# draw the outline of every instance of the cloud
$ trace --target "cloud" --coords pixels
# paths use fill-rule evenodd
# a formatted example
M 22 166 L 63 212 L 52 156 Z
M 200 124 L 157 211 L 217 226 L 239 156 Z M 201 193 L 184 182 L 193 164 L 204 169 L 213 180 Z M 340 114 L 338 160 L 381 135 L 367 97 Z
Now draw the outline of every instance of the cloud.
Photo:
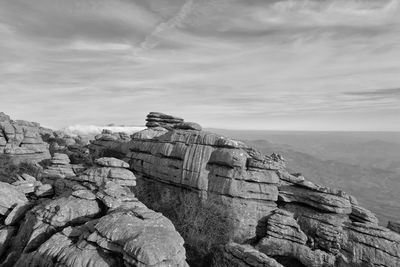
M 92 135 L 96 135 L 100 134 L 104 130 L 109 130 L 113 132 L 123 132 L 129 134 L 129 135 L 142 130 L 146 128 L 144 127 L 132 126 L 107 126 L 85 125 L 72 125 L 63 129 L 63 131 L 67 134 L 74 136 L 79 135 L 83 136 Z
M 365 129 L 374 129 L 371 112 L 390 119 L 386 129 L 400 130 L 391 114 L 400 114 L 397 89 L 369 90 L 366 88 L 396 88 L 400 86 L 398 76 L 400 69 L 400 37 L 399 0 L 366 1 L 346 0 L 278 0 L 274 1 L 254 0 L 178 0 L 158 1 L 119 0 L 111 1 L 73 0 L 69 1 L 51 0 L 0 0 L 0 93 L 2 97 L 2 109 L 14 117 L 39 121 L 57 127 L 63 127 L 69 124 L 142 124 L 147 112 L 154 110 L 175 114 L 207 126 L 247 128 L 268 127 L 292 127 L 327 128 L 325 120 L 335 122 L 334 128 L 352 127 L 350 120 L 344 127 L 340 122 L 341 118 L 353 119 Z
M 384 98 L 395 99 L 400 98 L 400 88 L 391 88 L 387 89 L 383 89 L 368 91 L 347 92 L 343 93 L 351 96 L 362 97 L 361 99 L 370 99 L 368 100 L 375 99 L 386 99 Z

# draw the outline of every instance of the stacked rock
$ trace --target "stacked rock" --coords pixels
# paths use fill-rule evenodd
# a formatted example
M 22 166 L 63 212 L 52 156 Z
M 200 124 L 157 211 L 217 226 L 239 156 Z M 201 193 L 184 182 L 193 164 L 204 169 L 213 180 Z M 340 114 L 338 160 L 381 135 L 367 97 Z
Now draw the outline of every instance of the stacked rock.
M 90 140 L 90 144 L 86 146 L 89 149 L 91 157 L 96 158 L 113 155 L 111 156 L 120 158 L 124 156 L 124 154 L 119 152 L 120 148 L 126 143 L 132 139 L 126 133 L 120 132 L 115 133 L 109 130 L 104 129 L 101 134 L 95 136 L 95 140 Z
M 54 194 L 53 188 L 51 184 L 44 184 L 39 181 L 34 177 L 26 173 L 21 175 L 17 175 L 17 181 L 11 184 L 13 185 L 20 191 L 25 194 L 29 194 L 33 193 L 37 197 L 46 197 L 50 196 Z
M 133 173 L 129 169 L 129 164 L 121 160 L 115 158 L 103 157 L 95 160 L 96 165 L 86 170 L 80 175 L 76 179 L 82 182 L 84 181 L 99 186 L 107 183 L 108 182 L 112 182 L 121 186 L 136 186 L 136 178 Z
M 19 120 L 15 121 L 11 120 L 9 116 L 5 115 L 4 113 L 0 113 L 0 154 L 5 154 L 11 158 L 15 162 L 27 161 L 36 162 L 40 161 L 51 157 L 48 149 L 48 144 L 43 141 L 40 135 L 40 125 L 37 123 Z
M 46 179 L 64 179 L 62 178 L 77 176 L 73 167 L 70 163 L 70 161 L 69 157 L 65 154 L 59 153 L 55 153 L 51 160 L 51 165 L 45 169 L 43 174 L 42 177 Z
M 146 127 L 150 128 L 155 127 L 172 127 L 176 125 L 184 122 L 185 121 L 181 118 L 166 114 L 157 112 L 151 112 L 147 115 L 146 122 L 147 120 Z
M 197 123 L 191 122 L 185 122 L 184 119 L 170 115 L 158 112 L 151 112 L 147 115 L 146 122 L 147 120 L 146 127 L 150 128 L 161 127 L 168 129 L 172 129 L 191 130 L 201 131 L 202 127 Z
M 46 183 L 44 184 L 36 179 L 36 178 L 28 174 L 25 173 L 21 175 L 17 175 L 17 179 L 18 179 L 16 182 L 12 183 L 17 189 L 18 190 L 25 194 L 29 194 L 33 193 L 37 197 L 47 197 L 53 195 L 54 193 L 52 185 Z

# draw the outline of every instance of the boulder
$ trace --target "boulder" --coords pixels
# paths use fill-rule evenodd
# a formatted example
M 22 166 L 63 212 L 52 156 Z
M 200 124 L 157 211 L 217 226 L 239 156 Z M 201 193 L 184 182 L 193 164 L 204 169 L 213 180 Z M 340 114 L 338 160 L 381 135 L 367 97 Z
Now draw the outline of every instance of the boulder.
M 17 229 L 15 227 L 11 226 L 4 226 L 0 227 L 0 258 L 2 257 L 10 244 L 11 241 L 13 236 Z M 1 118 L 1 112 L 0 114 L 0 120 Z
M 253 247 L 249 245 L 243 245 L 235 243 L 229 243 L 225 245 L 221 245 L 213 256 L 212 265 L 210 266 L 217 267 L 279 267 L 285 267 L 274 259 L 269 257 L 265 254 L 257 250 Z
M 18 163 L 25 161 L 38 162 L 50 158 L 49 145 L 43 141 L 40 135 L 40 125 L 36 123 L 19 120 L 15 121 L 10 119 L 10 117 L 2 113 L 0 121 L 0 154 L 4 154 L 9 157 L 13 162 Z
M 54 194 L 54 190 L 52 185 L 48 184 L 43 184 L 36 187 L 34 193 L 37 197 L 45 197 L 52 196 Z
M 185 121 L 181 118 L 166 114 L 157 112 L 151 112 L 147 115 L 146 122 L 147 120 L 146 127 L 150 128 L 155 127 L 173 127 L 184 122 Z
M 175 127 L 173 128 L 187 130 L 192 130 L 201 131 L 202 129 L 202 128 L 199 124 L 192 122 L 182 122 L 173 126 Z
M 108 157 L 104 157 L 102 158 L 96 159 L 95 162 L 97 164 L 100 166 L 104 167 L 108 167 L 125 168 L 129 168 L 129 164 L 121 160 L 113 158 Z
M 22 205 L 27 204 L 28 200 L 25 196 L 25 194 L 20 191 L 14 186 L 7 183 L 1 182 L 0 183 L 0 215 L 6 215 L 10 209 L 14 208 L 14 206 L 18 205 Z

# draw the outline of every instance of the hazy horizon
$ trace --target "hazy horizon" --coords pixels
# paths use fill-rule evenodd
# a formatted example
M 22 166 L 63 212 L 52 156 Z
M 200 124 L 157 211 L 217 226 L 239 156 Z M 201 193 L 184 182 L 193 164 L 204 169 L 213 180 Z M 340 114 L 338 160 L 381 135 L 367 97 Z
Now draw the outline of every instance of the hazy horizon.
M 400 0 L 276 0 L 272 1 L 254 0 L 173 0 L 159 1 L 119 0 L 111 1 L 73 0 L 69 1 L 49 0 L 0 0 L 0 80 L 1 109 L 13 118 L 35 121 L 52 128 L 60 128 L 78 124 L 88 125 L 121 124 L 132 125 L 143 124 L 147 112 L 159 111 L 179 116 L 208 128 L 313 131 L 400 131 L 400 8 Z

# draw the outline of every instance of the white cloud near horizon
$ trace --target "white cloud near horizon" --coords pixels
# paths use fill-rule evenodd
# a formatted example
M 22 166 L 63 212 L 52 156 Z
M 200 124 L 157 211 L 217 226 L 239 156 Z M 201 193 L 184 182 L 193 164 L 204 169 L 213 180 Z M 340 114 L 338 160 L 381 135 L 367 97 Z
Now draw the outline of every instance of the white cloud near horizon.
M 400 88 L 400 34 L 399 0 L 325 0 L 288 0 L 274 1 L 252 0 L 170 0 L 166 1 L 88 0 L 55 1 L 51 0 L 0 0 L 0 82 L 1 110 L 15 118 L 33 120 L 57 128 L 75 124 L 102 125 L 111 123 L 133 125 L 143 125 L 146 112 L 159 111 L 177 115 L 209 127 L 239 129 L 324 130 L 377 130 L 400 131 L 400 101 L 396 88 Z

